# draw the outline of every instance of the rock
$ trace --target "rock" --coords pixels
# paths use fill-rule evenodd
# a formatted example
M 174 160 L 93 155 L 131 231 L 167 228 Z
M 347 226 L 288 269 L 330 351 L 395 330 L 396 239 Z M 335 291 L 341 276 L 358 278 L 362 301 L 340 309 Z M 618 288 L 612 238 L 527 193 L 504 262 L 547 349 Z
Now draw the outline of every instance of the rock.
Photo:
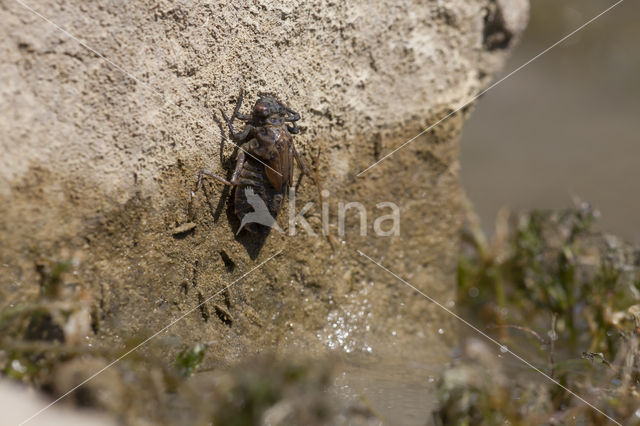
M 70 33 L 64 33 L 15 1 L 4 5 L 1 45 L 3 63 L 0 69 L 0 146 L 0 229 L 1 241 L 0 301 L 29 298 L 36 288 L 35 255 L 64 260 L 65 253 L 81 252 L 84 261 L 73 270 L 74 282 L 97 296 L 102 336 L 133 336 L 147 329 L 151 334 L 183 315 L 168 331 L 186 343 L 216 341 L 216 357 L 229 360 L 268 348 L 319 353 L 329 349 L 379 355 L 401 351 L 405 357 L 433 363 L 443 359 L 454 336 L 450 316 L 359 254 L 360 250 L 443 304 L 454 298 L 459 231 L 468 208 L 458 177 L 458 143 L 461 127 L 472 106 L 465 107 L 423 135 L 419 132 L 466 104 L 492 81 L 524 25 L 527 2 L 468 0 L 417 2 L 325 2 L 321 5 L 293 0 L 185 3 L 147 0 L 135 3 L 83 2 L 37 4 L 36 11 Z M 245 114 L 260 92 L 271 92 L 301 114 L 301 133 L 293 138 L 304 160 L 319 176 L 319 185 L 304 177 L 295 198 L 295 212 L 314 202 L 306 216 L 316 235 L 307 234 L 298 225 L 296 235 L 235 233 L 239 224 L 232 211 L 229 189 L 209 180 L 190 203 L 190 193 L 203 166 L 224 176 L 234 168 L 233 149 L 218 109 L 231 113 L 241 88 L 245 89 Z M 356 208 L 348 209 L 341 234 L 337 215 L 345 202 L 357 202 L 365 208 L 367 235 L 361 235 Z M 503 26 L 512 36 L 497 49 L 486 43 L 487 24 L 495 36 Z M 394 203 L 400 216 L 398 233 L 380 235 L 394 223 L 380 219 L 394 208 L 379 203 Z M 415 140 L 363 175 L 357 174 L 418 133 Z M 176 239 L 168 232 L 178 223 L 194 231 Z M 286 232 L 291 199 L 278 218 Z M 328 219 L 330 236 L 321 236 L 322 218 Z M 220 311 L 234 322 L 200 313 Z M 171 360 L 180 347 L 163 354 Z M 281 249 L 280 255 L 258 266 Z
M 188 222 L 181 225 L 180 225 L 173 229 L 172 234 L 175 236 L 179 236 L 193 230 L 197 225 L 192 222 Z

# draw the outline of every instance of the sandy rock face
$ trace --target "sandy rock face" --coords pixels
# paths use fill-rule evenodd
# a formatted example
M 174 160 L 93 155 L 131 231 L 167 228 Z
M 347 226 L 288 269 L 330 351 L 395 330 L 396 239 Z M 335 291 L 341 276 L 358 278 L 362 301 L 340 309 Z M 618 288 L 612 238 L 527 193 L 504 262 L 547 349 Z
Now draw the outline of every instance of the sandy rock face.
M 195 342 L 213 342 L 215 356 L 227 360 L 265 348 L 340 349 L 349 352 L 383 353 L 410 345 L 422 357 L 445 353 L 449 317 L 356 252 L 360 249 L 442 303 L 453 300 L 458 234 L 466 209 L 458 178 L 458 140 L 466 108 L 364 174 L 358 173 L 424 128 L 463 105 L 491 82 L 526 22 L 527 3 L 487 0 L 343 2 L 286 1 L 243 2 L 81 2 L 28 2 L 2 3 L 0 86 L 0 238 L 0 299 L 3 305 L 28 301 L 39 292 L 36 262 L 42 258 L 72 261 L 73 268 L 64 281 L 93 296 L 96 321 L 91 338 L 120 344 L 128 336 L 153 333 L 181 315 L 186 315 L 164 334 L 170 355 Z M 241 88 L 245 89 L 245 114 L 261 92 L 271 92 L 301 114 L 301 133 L 293 138 L 305 161 L 318 175 L 320 188 L 309 178 L 303 178 L 296 195 L 296 214 L 307 203 L 314 203 L 305 216 L 316 236 L 297 227 L 296 235 L 289 235 L 288 203 L 277 220 L 285 231 L 262 237 L 242 231 L 238 236 L 231 189 L 209 180 L 191 202 L 189 194 L 203 166 L 228 177 L 234 166 L 234 151 L 218 109 L 231 113 Z M 391 211 L 382 202 L 392 202 L 399 208 L 399 234 L 387 236 L 375 234 L 374 220 Z M 347 211 L 344 232 L 339 232 L 339 203 L 360 202 L 367 214 L 363 236 L 355 207 Z M 332 235 L 321 236 L 323 215 Z M 281 249 L 279 256 L 242 277 Z M 319 188 L 329 192 L 321 201 L 319 197 Z

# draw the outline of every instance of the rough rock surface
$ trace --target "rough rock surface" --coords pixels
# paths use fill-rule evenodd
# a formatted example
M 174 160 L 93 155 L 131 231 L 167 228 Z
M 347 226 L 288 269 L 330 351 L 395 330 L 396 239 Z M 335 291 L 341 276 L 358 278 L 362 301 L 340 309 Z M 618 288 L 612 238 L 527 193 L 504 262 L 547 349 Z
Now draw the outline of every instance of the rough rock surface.
M 443 304 L 453 299 L 459 230 L 467 210 L 458 177 L 458 140 L 467 107 L 360 177 L 356 174 L 418 132 L 459 107 L 491 83 L 526 22 L 527 3 L 486 0 L 342 2 L 260 1 L 217 2 L 157 1 L 121 2 L 39 1 L 8 0 L 0 4 L 2 63 L 0 67 L 0 239 L 0 299 L 3 306 L 27 301 L 38 293 L 37 259 L 71 260 L 74 266 L 65 282 L 93 295 L 96 323 L 87 341 L 105 340 L 116 346 L 131 336 L 154 332 L 187 313 L 163 335 L 169 357 L 193 342 L 214 343 L 213 358 L 226 362 L 266 348 L 318 351 L 330 348 L 376 356 L 399 351 L 415 353 L 414 358 L 435 362 L 447 353 L 452 333 L 450 317 L 358 254 L 357 249 L 378 260 Z M 303 116 L 296 145 L 326 191 L 332 237 L 312 236 L 301 230 L 294 236 L 273 232 L 263 240 L 245 232 L 235 237 L 239 223 L 233 214 L 231 190 L 209 180 L 190 203 L 189 192 L 203 166 L 228 176 L 234 165 L 234 149 L 221 122 L 220 108 L 230 113 L 241 88 L 245 89 L 245 114 L 260 92 L 273 92 Z M 317 233 L 321 229 L 321 212 L 318 189 L 311 179 L 303 177 L 297 194 L 296 211 L 309 202 L 316 203 L 306 217 Z M 400 207 L 400 235 L 383 237 L 373 233 L 373 219 L 390 211 L 375 206 L 387 200 Z M 356 211 L 348 212 L 344 236 L 338 234 L 338 202 L 360 201 L 368 209 L 367 236 L 360 236 Z M 282 248 L 282 253 L 229 288 L 224 289 Z M 288 230 L 286 205 L 278 221 Z M 205 305 L 187 314 L 194 306 L 215 294 Z

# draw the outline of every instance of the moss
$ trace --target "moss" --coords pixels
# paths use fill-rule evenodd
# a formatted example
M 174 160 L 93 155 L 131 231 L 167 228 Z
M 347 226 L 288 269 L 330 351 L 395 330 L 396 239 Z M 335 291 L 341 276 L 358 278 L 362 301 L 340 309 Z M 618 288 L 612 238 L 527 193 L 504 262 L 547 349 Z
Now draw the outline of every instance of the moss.
M 197 344 L 192 347 L 181 352 L 177 355 L 174 365 L 180 375 L 184 377 L 188 377 L 192 375 L 194 371 L 198 368 L 204 357 L 206 350 L 206 345 Z

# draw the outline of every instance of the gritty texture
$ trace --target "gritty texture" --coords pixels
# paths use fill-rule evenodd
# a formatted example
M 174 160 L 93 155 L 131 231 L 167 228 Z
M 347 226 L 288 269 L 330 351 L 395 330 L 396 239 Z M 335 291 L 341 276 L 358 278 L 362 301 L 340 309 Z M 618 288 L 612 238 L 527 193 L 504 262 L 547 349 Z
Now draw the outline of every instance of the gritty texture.
M 381 356 L 403 350 L 420 360 L 441 361 L 454 337 L 448 315 L 356 253 L 361 249 L 443 304 L 453 299 L 459 231 L 467 210 L 458 177 L 458 142 L 467 107 L 358 179 L 356 174 L 410 137 L 462 105 L 491 83 L 526 22 L 527 3 L 487 0 L 344 2 L 321 1 L 191 2 L 148 1 L 126 2 L 40 1 L 29 5 L 94 49 L 95 53 L 13 0 L 1 1 L 0 128 L 0 239 L 0 299 L 4 306 L 28 301 L 39 292 L 38 259 L 71 260 L 73 267 L 64 282 L 92 296 L 95 324 L 85 341 L 100 340 L 117 347 L 130 337 L 151 334 L 213 295 L 217 294 L 162 335 L 168 359 L 194 341 L 212 344 L 207 361 L 217 366 L 262 349 L 321 351 L 330 349 Z M 229 177 L 234 165 L 234 150 L 217 110 L 231 113 L 241 87 L 245 90 L 245 114 L 261 92 L 273 93 L 301 114 L 301 133 L 293 140 L 326 191 L 331 236 L 272 233 L 266 237 L 236 232 L 239 224 L 233 213 L 231 190 L 209 180 L 190 202 L 190 192 L 203 166 Z M 296 200 L 296 212 L 308 202 L 316 203 L 306 216 L 314 231 L 321 232 L 319 189 L 311 178 L 302 178 Z M 385 237 L 373 234 L 373 219 L 390 211 L 375 205 L 389 200 L 400 206 L 400 235 Z M 337 233 L 338 202 L 360 201 L 368 209 L 367 236 L 360 236 L 355 210 L 348 213 L 344 236 Z M 282 248 L 282 254 L 227 289 L 229 285 Z M 288 230 L 286 204 L 278 222 Z

